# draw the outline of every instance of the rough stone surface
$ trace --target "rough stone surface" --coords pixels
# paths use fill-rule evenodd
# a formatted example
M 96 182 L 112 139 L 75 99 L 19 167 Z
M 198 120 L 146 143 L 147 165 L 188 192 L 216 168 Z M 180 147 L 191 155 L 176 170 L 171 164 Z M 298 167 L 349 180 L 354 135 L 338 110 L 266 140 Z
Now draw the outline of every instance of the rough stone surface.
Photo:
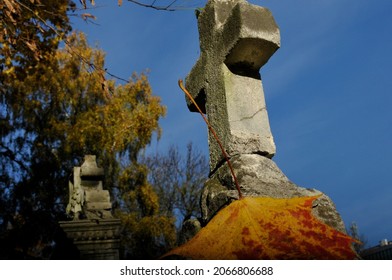
M 60 221 L 59 223 L 63 230 L 79 251 L 81 259 L 90 259 L 94 260 L 101 259 L 119 259 L 120 233 L 120 220 L 113 218 L 111 211 L 112 206 L 109 191 L 103 189 L 104 169 L 97 166 L 95 155 L 86 155 L 83 164 L 79 167 L 74 167 L 72 176 L 69 182 L 69 202 L 66 209 L 67 213 L 72 220 L 70 221 Z
M 315 206 L 313 210 L 314 215 L 327 224 L 345 233 L 345 226 L 331 199 L 326 195 L 315 189 L 310 189 L 299 187 L 288 179 L 273 161 L 263 156 L 255 154 L 244 154 L 233 157 L 231 160 L 236 176 L 244 196 L 284 198 L 311 196 L 322 194 L 320 198 L 315 201 Z M 228 166 L 225 163 L 206 183 L 202 195 L 201 200 L 202 218 L 203 224 L 207 223 L 215 214 L 218 210 L 227 205 L 233 200 L 238 198 L 238 194 Z
M 186 79 L 186 87 L 193 96 L 198 104 L 208 116 L 210 122 L 230 155 L 249 153 L 257 153 L 272 157 L 275 153 L 275 145 L 271 134 L 259 69 L 264 65 L 280 45 L 280 35 L 279 30 L 270 12 L 265 8 L 253 5 L 243 0 L 210 0 L 198 18 L 200 41 L 201 56 Z M 215 170 L 223 160 L 222 154 L 211 133 L 209 137 L 210 153 L 210 164 L 211 170 Z M 195 111 L 194 107 L 188 99 L 187 102 L 190 111 Z
M 96 181 L 101 181 L 104 175 L 104 170 L 102 167 L 98 167 L 96 161 L 96 156 L 94 155 L 86 155 L 84 159 L 84 161 L 80 168 L 80 177 L 83 178 L 89 179 L 90 178 L 94 178 L 95 180 Z
M 201 229 L 201 224 L 199 220 L 197 219 L 188 219 L 183 222 L 180 233 L 179 234 L 179 245 L 181 245 L 192 239 L 195 234 Z
M 86 155 L 83 164 L 79 167 L 74 167 L 72 179 L 69 183 L 69 202 L 67 208 L 67 214 L 76 220 L 86 218 L 90 219 L 105 218 L 112 218 L 111 211 L 112 205 L 110 201 L 110 196 L 109 191 L 103 189 L 104 169 L 97 166 L 96 160 L 96 156 L 92 155 Z
M 73 240 L 74 245 L 79 249 L 81 259 L 100 260 L 114 260 L 119 259 L 120 235 L 120 219 L 90 220 L 86 220 L 68 221 L 60 221 L 59 223 L 69 239 Z
M 275 146 L 270 128 L 262 84 L 259 70 L 280 46 L 280 32 L 271 14 L 267 9 L 250 4 L 244 0 L 210 0 L 198 18 L 201 55 L 186 79 L 186 87 L 207 116 L 211 124 L 229 155 L 244 196 L 285 198 L 321 195 L 315 202 L 313 212 L 320 220 L 340 231 L 345 232 L 345 226 L 333 203 L 329 197 L 317 190 L 299 187 L 289 180 L 271 159 L 275 153 Z M 202 227 L 222 208 L 239 197 L 230 170 L 214 137 L 210 132 L 209 136 L 211 176 L 206 183 L 201 195 Z M 187 106 L 192 111 L 196 110 L 188 99 Z

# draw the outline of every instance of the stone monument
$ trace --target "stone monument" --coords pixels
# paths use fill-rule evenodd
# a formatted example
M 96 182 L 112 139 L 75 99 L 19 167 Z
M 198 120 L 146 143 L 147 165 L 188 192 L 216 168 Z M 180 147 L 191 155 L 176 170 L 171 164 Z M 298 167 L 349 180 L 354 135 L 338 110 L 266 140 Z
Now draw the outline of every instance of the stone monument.
M 229 155 L 242 154 L 259 154 L 271 158 L 275 153 L 275 146 L 270 129 L 259 69 L 265 64 L 280 45 L 280 39 L 279 30 L 271 14 L 267 9 L 249 4 L 245 1 L 230 1 L 210 1 L 198 18 L 199 26 L 201 56 L 186 79 L 186 86 L 198 104 L 207 115 L 210 123 L 215 129 Z M 217 169 L 224 159 L 221 151 L 210 133 L 209 139 L 210 151 L 210 167 L 213 172 Z M 191 111 L 195 110 L 194 105 L 187 100 L 188 106 Z
M 198 21 L 201 55 L 185 80 L 186 87 L 207 116 L 228 154 L 244 196 L 260 196 L 284 198 L 323 194 L 315 203 L 314 215 L 327 224 L 345 233 L 345 226 L 333 203 L 329 197 L 317 190 L 302 188 L 291 182 L 271 159 L 275 153 L 275 146 L 270 128 L 262 84 L 259 71 L 280 46 L 280 32 L 269 9 L 250 4 L 244 0 L 209 0 L 206 6 L 198 16 Z M 210 132 L 209 136 L 210 158 L 210 176 L 204 187 L 201 198 L 202 224 L 206 224 L 217 211 L 238 197 L 231 173 L 215 140 Z M 196 110 L 188 98 L 186 103 L 191 112 Z
M 83 164 L 79 167 L 74 167 L 69 183 L 69 202 L 66 209 L 67 215 L 73 220 L 69 221 L 61 221 L 60 225 L 67 235 L 68 238 L 72 239 L 79 251 L 81 259 L 119 259 L 119 252 L 120 220 L 112 217 L 111 211 L 112 205 L 110 201 L 110 196 L 109 191 L 103 189 L 104 169 L 97 166 L 95 155 L 86 155 Z

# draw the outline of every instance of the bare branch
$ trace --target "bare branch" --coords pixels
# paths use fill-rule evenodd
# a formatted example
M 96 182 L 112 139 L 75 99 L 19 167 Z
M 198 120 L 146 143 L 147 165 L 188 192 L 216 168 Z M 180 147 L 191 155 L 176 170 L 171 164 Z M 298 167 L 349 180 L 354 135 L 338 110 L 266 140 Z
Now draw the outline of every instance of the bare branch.
M 18 159 L 16 155 L 17 152 L 15 152 L 8 147 L 6 146 L 2 143 L 0 143 L 0 146 L 2 150 L 0 151 L 2 156 L 4 156 L 8 158 L 12 161 L 19 165 L 24 171 L 28 173 L 29 172 L 29 168 L 25 165 L 23 161 Z
M 173 0 L 173 2 L 166 6 L 155 6 L 155 4 L 156 0 L 153 1 L 152 4 L 147 4 L 134 0 L 128 0 L 128 1 L 141 6 L 144 7 L 151 8 L 156 10 L 167 11 L 175 11 L 176 9 L 170 7 L 178 0 Z

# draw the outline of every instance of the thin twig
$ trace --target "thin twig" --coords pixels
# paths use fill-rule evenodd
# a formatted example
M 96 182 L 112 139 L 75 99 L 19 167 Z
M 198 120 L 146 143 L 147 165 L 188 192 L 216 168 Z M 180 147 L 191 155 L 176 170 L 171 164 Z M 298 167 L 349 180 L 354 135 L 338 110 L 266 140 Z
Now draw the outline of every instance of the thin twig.
M 177 0 L 173 0 L 167 7 L 166 5 L 166 9 L 168 9 L 177 2 Z M 155 2 L 155 1 L 154 0 L 154 2 Z
M 226 162 L 227 162 L 237 189 L 239 195 L 239 199 L 242 199 L 242 193 L 240 189 L 240 187 L 234 172 L 233 168 L 229 159 L 229 156 L 223 147 L 223 146 L 220 140 L 215 131 L 212 127 L 200 108 L 192 96 L 189 92 L 184 86 L 182 81 L 181 78 L 178 82 L 179 86 L 188 97 L 195 106 L 200 114 L 207 125 L 209 130 L 210 130 L 217 142 L 225 158 Z
M 174 11 L 177 9 L 171 8 L 169 7 L 175 3 L 172 3 L 169 5 L 165 7 L 166 6 L 156 6 L 154 5 L 155 1 L 151 4 L 147 4 L 134 0 L 128 0 L 128 1 L 141 6 L 144 7 L 151 8 L 156 10 L 167 11 Z M 175 2 L 178 0 L 173 1 Z

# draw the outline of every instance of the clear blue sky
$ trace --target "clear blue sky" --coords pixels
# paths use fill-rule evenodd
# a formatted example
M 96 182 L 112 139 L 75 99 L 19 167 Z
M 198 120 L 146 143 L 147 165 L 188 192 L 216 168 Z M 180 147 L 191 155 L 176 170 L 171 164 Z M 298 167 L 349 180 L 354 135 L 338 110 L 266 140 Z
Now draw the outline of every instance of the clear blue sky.
M 392 24 L 392 0 L 371 0 L 266 0 L 250 2 L 270 8 L 281 30 L 281 47 L 261 71 L 271 127 L 277 148 L 277 154 L 273 159 L 288 177 L 299 186 L 317 188 L 331 197 L 347 226 L 355 221 L 372 246 L 384 238 L 392 239 Z M 182 93 L 177 85 L 178 78 L 185 78 L 200 54 L 196 19 L 193 8 L 204 6 L 204 1 L 179 0 L 178 4 L 191 8 L 172 12 L 158 11 L 137 6 L 124 0 L 123 7 L 117 7 L 117 0 L 106 1 L 97 1 L 97 7 L 89 12 L 97 16 L 96 24 L 87 24 L 76 18 L 74 28 L 86 33 L 91 44 L 96 44 L 107 53 L 106 66 L 111 73 L 127 79 L 134 71 L 139 72 L 150 69 L 149 78 L 155 95 L 161 96 L 163 104 L 167 106 L 167 116 L 160 122 L 164 133 L 159 142 L 152 145 L 148 150 L 165 152 L 170 145 L 177 145 L 183 152 L 189 140 L 208 157 L 207 128 L 199 115 L 188 111 Z

